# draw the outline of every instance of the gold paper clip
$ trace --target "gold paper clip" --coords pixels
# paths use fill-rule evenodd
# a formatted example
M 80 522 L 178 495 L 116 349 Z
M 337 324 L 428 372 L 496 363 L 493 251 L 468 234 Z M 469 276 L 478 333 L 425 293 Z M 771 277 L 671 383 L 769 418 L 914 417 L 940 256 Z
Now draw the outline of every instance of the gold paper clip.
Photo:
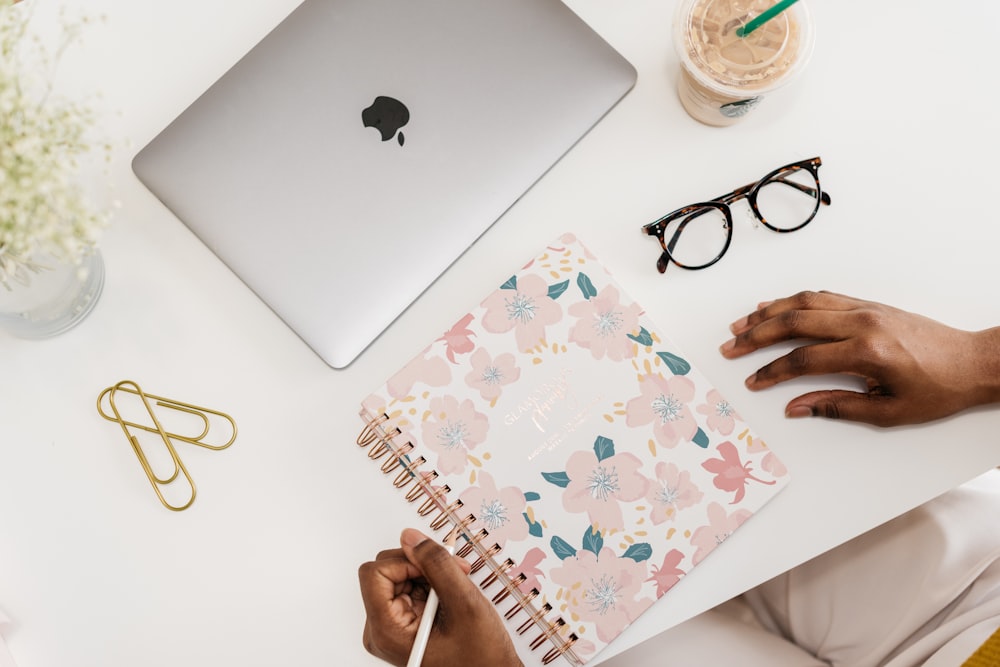
M 225 413 L 146 393 L 133 381 L 125 380 L 102 391 L 97 400 L 98 413 L 107 420 L 116 422 L 121 426 L 157 496 L 164 506 L 173 511 L 181 511 L 191 506 L 195 499 L 197 491 L 194 482 L 174 446 L 174 441 L 185 442 L 213 450 L 227 449 L 235 440 L 238 431 L 234 420 Z M 174 470 L 163 477 L 157 475 L 136 436 L 130 429 L 136 429 L 159 434 Z M 188 435 L 167 431 L 161 424 L 149 401 L 154 400 L 158 406 L 201 418 L 202 430 L 196 435 Z M 114 397 L 119 390 L 139 397 L 153 426 L 130 421 L 122 417 Z M 164 496 L 160 488 L 175 483 L 182 474 L 190 489 L 190 497 L 181 505 L 172 505 Z M 205 441 L 212 428 L 212 414 L 229 424 L 231 435 L 225 442 L 215 444 Z M 106 395 L 113 416 L 104 411 L 102 403 Z

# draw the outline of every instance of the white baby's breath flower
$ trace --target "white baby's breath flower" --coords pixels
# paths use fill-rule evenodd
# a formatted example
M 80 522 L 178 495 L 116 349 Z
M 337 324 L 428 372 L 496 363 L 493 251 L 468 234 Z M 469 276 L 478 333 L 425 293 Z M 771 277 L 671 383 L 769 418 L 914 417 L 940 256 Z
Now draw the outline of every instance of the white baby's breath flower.
M 0 0 L 0 187 L 0 284 L 10 289 L 13 284 L 30 283 L 30 273 L 40 268 L 34 259 L 43 253 L 63 262 L 78 263 L 97 241 L 100 231 L 109 223 L 110 211 L 97 208 L 90 201 L 79 179 L 80 163 L 97 152 L 109 153 L 110 146 L 92 144 L 87 134 L 94 125 L 95 113 L 84 104 L 59 98 L 52 89 L 52 67 L 87 18 L 64 22 L 63 39 L 53 60 L 38 39 L 30 37 L 27 29 L 29 14 L 28 3 L 18 5 L 12 0 Z

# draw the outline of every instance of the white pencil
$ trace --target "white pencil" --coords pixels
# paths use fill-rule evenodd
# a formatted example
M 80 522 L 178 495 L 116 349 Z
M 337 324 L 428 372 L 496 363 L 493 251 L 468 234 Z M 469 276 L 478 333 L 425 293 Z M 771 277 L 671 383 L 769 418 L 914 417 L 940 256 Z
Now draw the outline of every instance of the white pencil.
M 438 596 L 432 587 L 426 601 L 421 620 L 406 667 L 420 667 L 427 644 L 438 606 Z M 455 554 L 455 543 L 457 536 L 457 530 L 452 530 L 447 539 L 446 545 L 450 554 Z

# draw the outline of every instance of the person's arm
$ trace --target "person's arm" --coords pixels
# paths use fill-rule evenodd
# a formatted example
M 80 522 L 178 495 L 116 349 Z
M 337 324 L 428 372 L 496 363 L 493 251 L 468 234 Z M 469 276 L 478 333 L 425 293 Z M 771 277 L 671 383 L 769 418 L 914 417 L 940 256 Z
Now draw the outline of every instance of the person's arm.
M 785 412 L 788 417 L 816 416 L 865 422 L 880 426 L 890 426 L 919 423 L 941 418 L 974 406 L 1000 402 L 1000 327 L 974 332 L 956 329 L 922 316 L 881 304 L 828 292 L 805 292 L 758 305 L 758 309 L 730 326 L 734 336 L 719 348 L 726 358 L 736 358 L 783 341 L 803 341 L 802 345 L 759 369 L 745 381 L 750 390 L 759 390 L 804 375 L 845 374 L 861 377 L 866 387 L 865 391 L 823 390 L 800 395 L 789 402 Z
M 523 667 L 505 627 L 496 610 L 468 576 L 470 565 L 464 560 L 452 555 L 442 546 L 416 530 L 408 529 L 401 534 L 401 548 L 380 552 L 374 561 L 363 563 L 359 569 L 359 580 L 366 613 L 363 641 L 367 652 L 393 665 L 402 666 L 407 663 L 430 587 L 434 589 L 439 599 L 437 613 L 422 663 L 423 667 L 450 667 L 456 665 L 474 664 L 480 667 Z

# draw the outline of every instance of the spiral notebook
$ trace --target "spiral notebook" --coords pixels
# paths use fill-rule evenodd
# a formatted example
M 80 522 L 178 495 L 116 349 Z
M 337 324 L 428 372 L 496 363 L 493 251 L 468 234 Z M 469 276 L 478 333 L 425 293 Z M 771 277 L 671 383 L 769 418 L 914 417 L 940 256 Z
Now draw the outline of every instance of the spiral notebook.
M 363 428 L 358 439 L 403 501 L 411 502 L 433 531 L 458 530 L 461 556 L 468 559 L 480 588 L 498 606 L 526 659 L 549 664 L 562 658 L 574 666 L 587 663 L 787 484 L 787 470 L 730 403 L 703 376 L 573 235 L 565 234 L 543 250 L 362 402 Z

